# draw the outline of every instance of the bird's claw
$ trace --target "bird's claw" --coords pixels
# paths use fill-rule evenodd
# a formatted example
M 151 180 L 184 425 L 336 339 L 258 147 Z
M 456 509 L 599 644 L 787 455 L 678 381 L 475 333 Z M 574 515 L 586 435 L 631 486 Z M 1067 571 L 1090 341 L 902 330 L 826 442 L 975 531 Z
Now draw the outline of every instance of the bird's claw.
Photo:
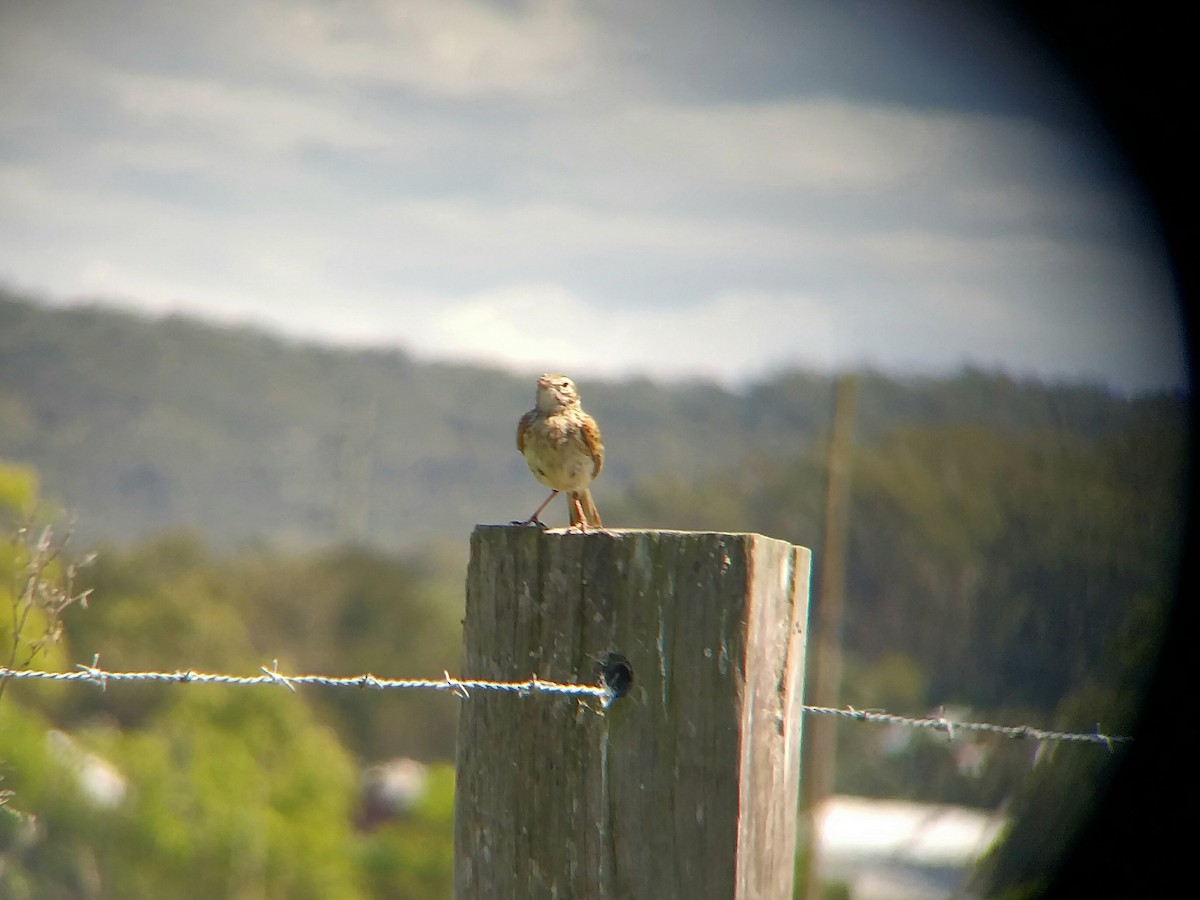
M 542 530 L 546 530 L 550 527 L 535 517 L 523 520 L 512 520 L 509 524 L 513 526 L 534 526 Z

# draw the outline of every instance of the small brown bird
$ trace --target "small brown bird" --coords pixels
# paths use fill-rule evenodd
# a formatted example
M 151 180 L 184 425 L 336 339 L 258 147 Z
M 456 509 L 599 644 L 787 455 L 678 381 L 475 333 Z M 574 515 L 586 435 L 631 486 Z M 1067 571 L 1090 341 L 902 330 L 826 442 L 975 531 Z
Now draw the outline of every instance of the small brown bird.
M 575 383 L 562 374 L 544 374 L 538 379 L 535 407 L 520 418 L 517 429 L 517 447 L 524 457 L 533 475 L 542 483 L 552 489 L 552 493 L 523 524 L 541 525 L 538 516 L 559 492 L 567 492 L 570 503 L 570 525 L 586 532 L 588 526 L 603 527 L 588 486 L 603 468 L 604 450 L 600 431 L 594 419 L 582 409 Z

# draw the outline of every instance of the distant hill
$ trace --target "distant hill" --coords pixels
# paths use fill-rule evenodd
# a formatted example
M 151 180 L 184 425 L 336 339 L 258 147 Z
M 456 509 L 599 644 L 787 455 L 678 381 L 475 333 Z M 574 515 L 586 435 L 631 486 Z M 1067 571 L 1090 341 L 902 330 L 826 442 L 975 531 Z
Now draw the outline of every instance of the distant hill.
M 514 449 L 515 420 L 532 404 L 534 371 L 523 377 L 475 366 L 420 363 L 398 350 L 352 350 L 292 342 L 254 330 L 219 327 L 180 317 L 150 318 L 99 307 L 51 307 L 0 291 L 0 457 L 37 466 L 45 495 L 77 513 L 81 537 L 127 543 L 163 528 L 192 528 L 218 547 L 256 539 L 290 549 L 356 539 L 384 548 L 408 547 L 431 537 L 465 538 L 476 522 L 499 522 L 527 516 L 544 496 Z M 736 393 L 709 383 L 662 385 L 643 380 L 581 383 L 584 402 L 602 425 L 609 456 L 596 492 L 598 503 L 661 471 L 685 478 L 735 467 L 750 458 L 790 456 L 808 449 L 827 430 L 833 395 L 831 377 L 792 370 Z M 863 372 L 856 430 L 860 442 L 875 442 L 898 424 L 956 422 L 1023 430 L 1062 429 L 1095 438 L 1124 428 L 1139 415 L 1183 421 L 1184 399 L 1165 394 L 1125 400 L 1096 385 L 1049 385 L 968 369 L 952 377 L 904 379 Z

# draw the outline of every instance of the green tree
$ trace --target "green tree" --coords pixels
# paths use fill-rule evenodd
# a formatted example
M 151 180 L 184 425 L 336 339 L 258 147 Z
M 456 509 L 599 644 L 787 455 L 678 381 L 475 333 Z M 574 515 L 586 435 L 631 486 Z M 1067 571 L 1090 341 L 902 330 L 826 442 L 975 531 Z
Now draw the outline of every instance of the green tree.
M 318 699 L 318 688 L 292 693 L 283 687 L 122 683 L 109 685 L 21 683 L 0 708 L 0 773 L 23 814 L 0 816 L 0 896 L 19 898 L 131 897 L 396 897 L 417 900 L 447 896 L 451 874 L 452 773 L 446 765 L 434 769 L 427 794 L 405 819 L 362 835 L 355 829 L 359 764 L 349 747 L 362 742 L 349 728 L 355 718 L 334 716 L 339 698 Z M 239 559 L 213 557 L 194 536 L 169 535 L 126 552 L 107 551 L 87 577 L 94 599 L 86 613 L 71 618 L 68 638 L 47 661 L 52 668 L 67 668 L 80 645 L 110 670 L 198 670 L 255 673 L 267 648 L 303 667 L 310 652 L 318 671 L 386 669 L 398 646 L 423 665 L 458 625 L 443 594 L 417 568 L 368 553 L 346 550 L 315 560 L 250 555 Z M 399 708 L 407 698 L 378 692 L 359 693 L 362 719 L 390 701 Z M 4 574 L 28 570 L 18 546 L 0 555 Z M 453 727 L 455 703 L 439 694 L 442 720 Z M 0 477 L 0 489 L 24 502 L 32 495 Z M 396 754 L 383 731 L 372 748 Z M 17 470 L 27 488 L 37 482 L 30 471 Z M 446 747 L 445 727 L 431 746 Z M 420 713 L 405 720 L 419 731 Z

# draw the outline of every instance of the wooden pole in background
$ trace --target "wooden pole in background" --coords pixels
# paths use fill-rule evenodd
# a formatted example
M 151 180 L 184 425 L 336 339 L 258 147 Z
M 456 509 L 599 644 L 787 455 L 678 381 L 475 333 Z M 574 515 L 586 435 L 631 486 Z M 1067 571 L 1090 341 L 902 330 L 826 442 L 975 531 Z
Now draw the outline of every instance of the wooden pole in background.
M 819 568 L 819 592 L 816 608 L 816 624 L 811 687 L 812 704 L 834 707 L 839 705 L 842 662 L 841 656 L 846 544 L 849 520 L 849 481 L 853 438 L 852 429 L 858 389 L 858 378 L 852 374 L 842 376 L 836 381 L 834 416 L 828 456 L 828 474 L 824 529 Z M 804 844 L 806 848 L 805 881 L 801 895 L 806 900 L 818 900 L 822 895 L 818 831 L 820 807 L 833 793 L 836 768 L 836 720 L 830 717 L 818 717 L 811 723 L 805 754 L 805 777 L 804 803 L 806 815 Z
M 580 534 L 515 526 L 478 526 L 471 538 L 462 676 L 497 680 L 542 679 L 563 682 L 595 682 L 594 656 L 615 651 L 628 659 L 635 679 L 631 692 L 602 711 L 562 697 L 475 692 L 462 704 L 458 739 L 455 820 L 455 897 L 459 900 L 526 898 L 792 900 L 810 562 L 809 550 L 755 534 L 609 530 Z

